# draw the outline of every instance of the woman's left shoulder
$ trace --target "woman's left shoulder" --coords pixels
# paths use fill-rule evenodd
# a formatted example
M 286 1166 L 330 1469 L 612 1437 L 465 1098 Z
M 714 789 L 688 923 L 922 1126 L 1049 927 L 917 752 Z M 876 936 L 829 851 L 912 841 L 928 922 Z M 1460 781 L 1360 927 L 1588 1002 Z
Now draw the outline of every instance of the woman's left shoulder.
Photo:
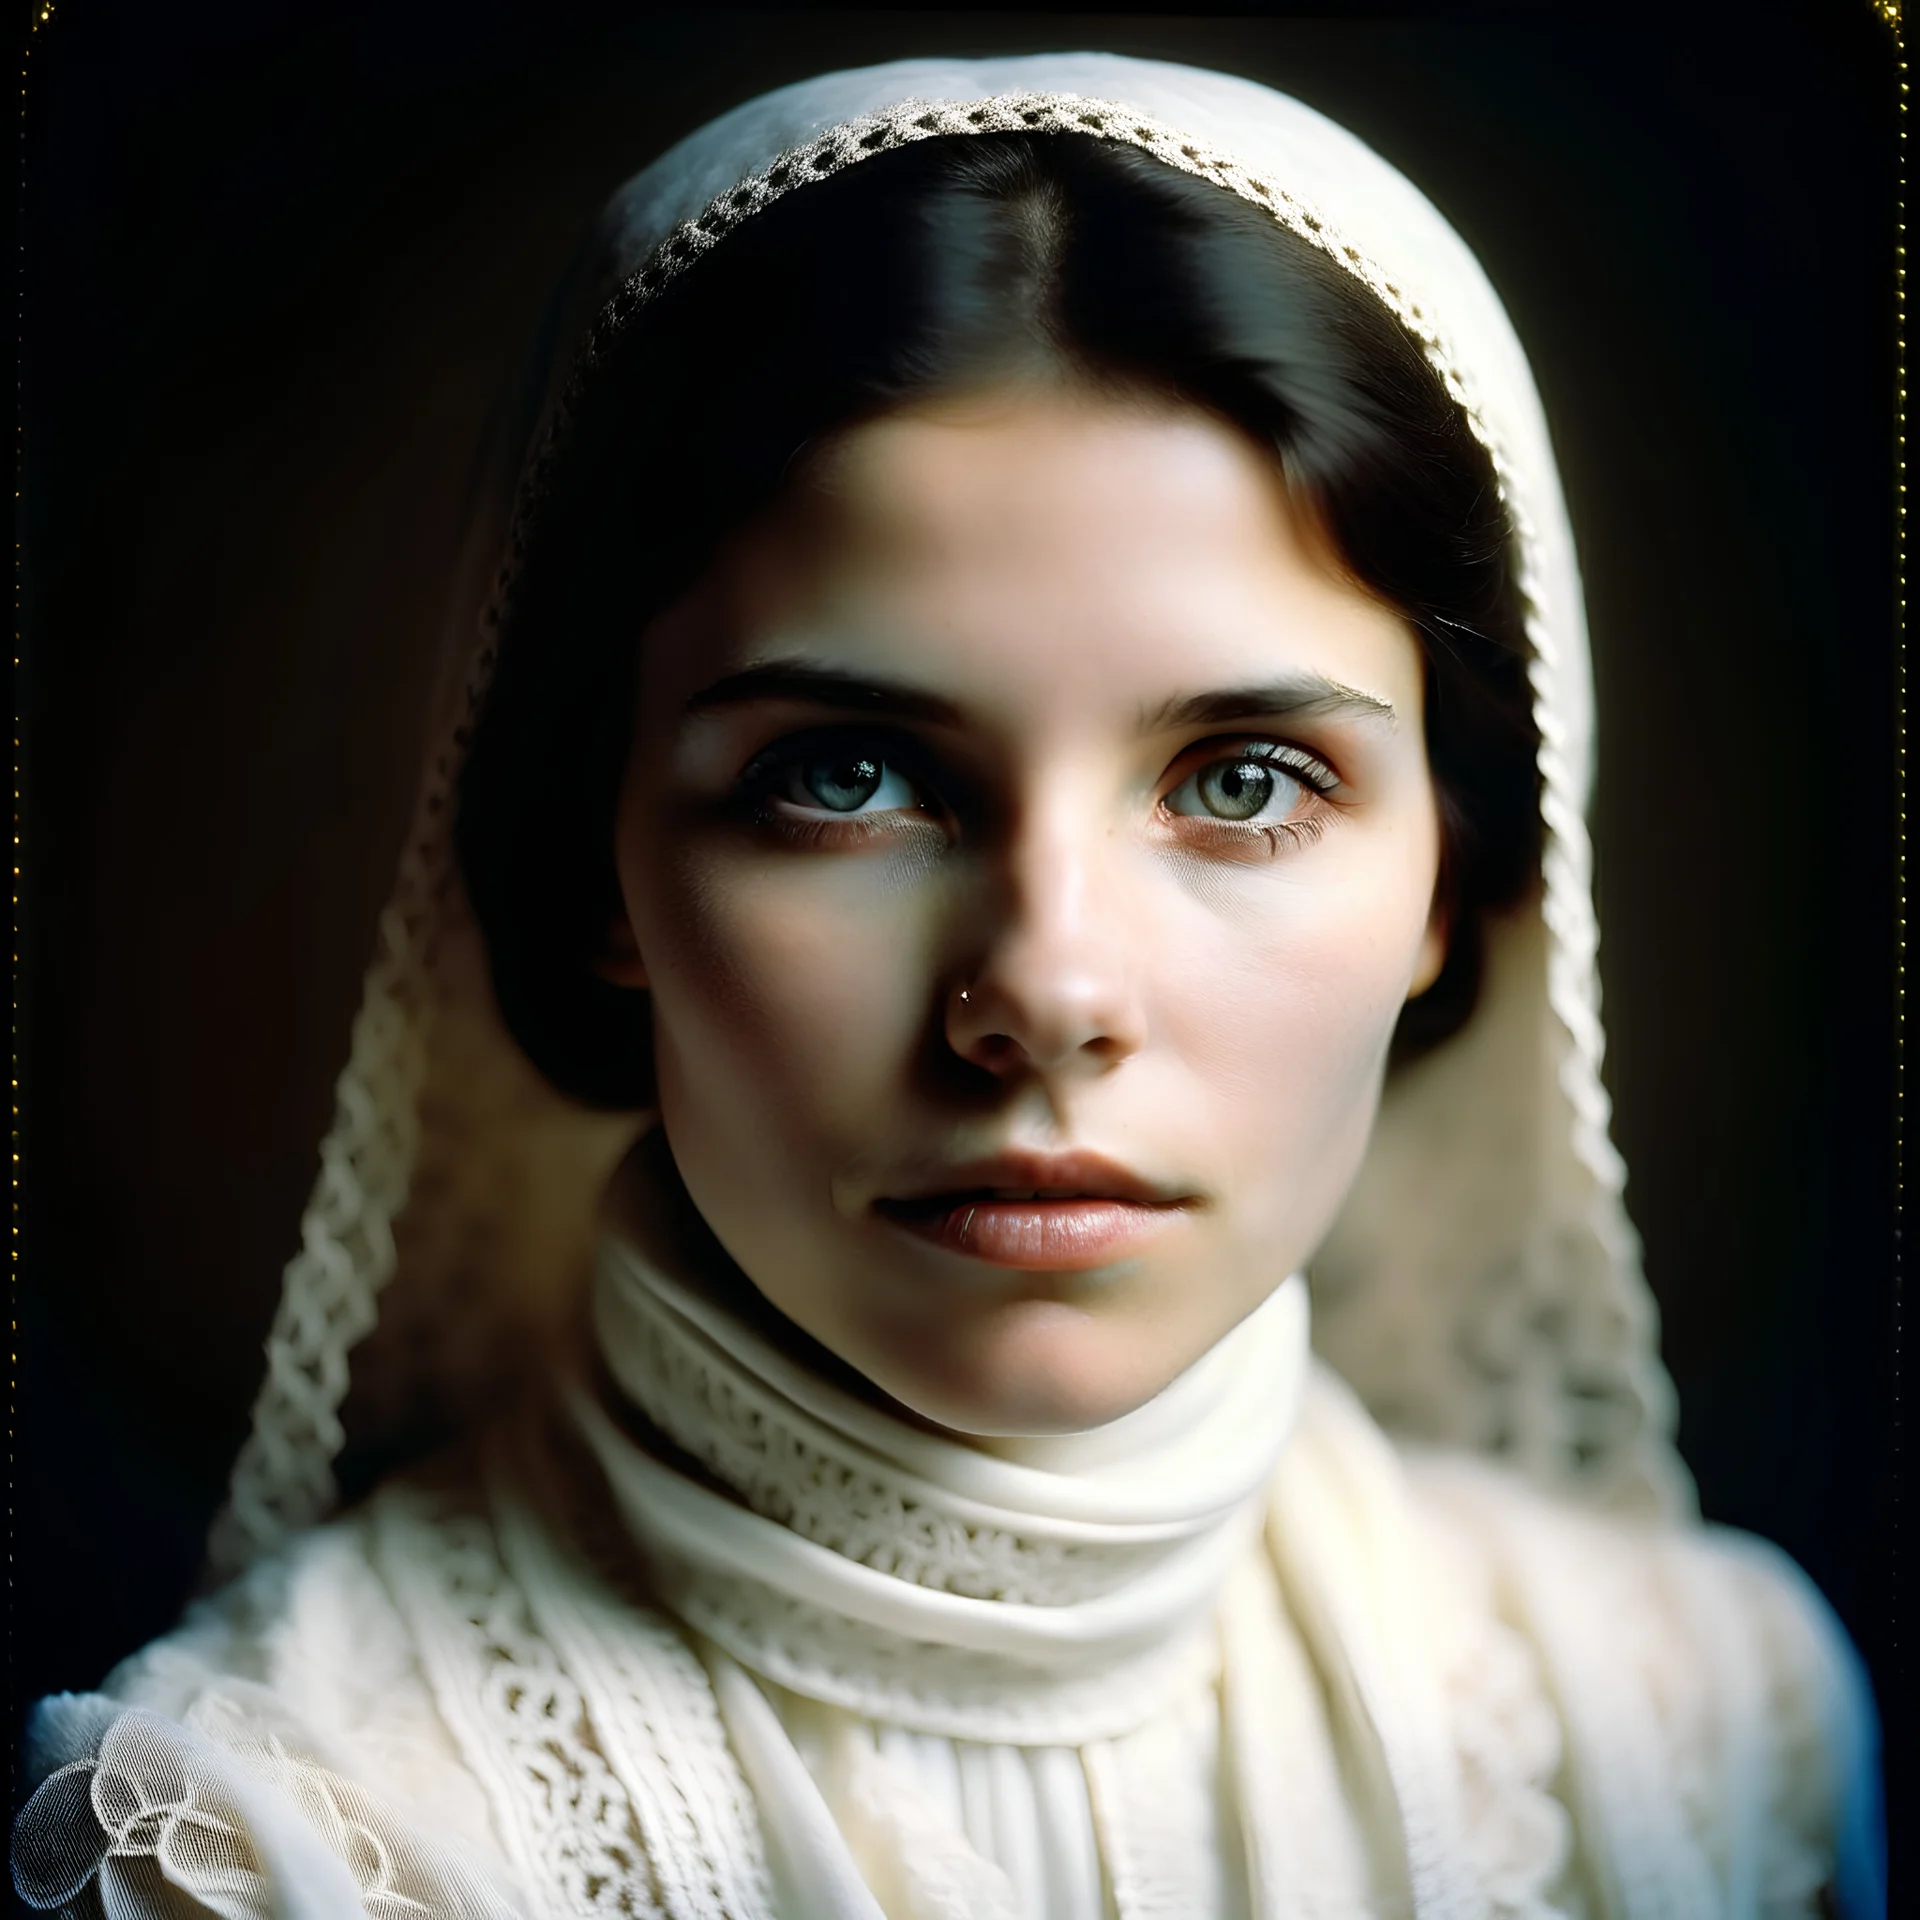
M 1762 1912 L 1825 1912 L 1837 1893 L 1844 1913 L 1881 1911 L 1877 1724 L 1862 1664 L 1823 1594 L 1784 1551 L 1749 1533 L 1688 1519 L 1602 1512 L 1538 1487 L 1495 1463 L 1446 1452 L 1398 1448 L 1424 1561 L 1531 1643 L 1564 1733 L 1571 1781 L 1581 1782 L 1589 1819 L 1644 1832 L 1683 1823 L 1729 1880 L 1750 1874 Z
M 1650 1609 L 1684 1639 L 1711 1626 L 1715 1640 L 1737 1630 L 1746 1646 L 1786 1676 L 1818 1676 L 1853 1656 L 1830 1608 L 1816 1586 L 1785 1552 L 1758 1536 L 1728 1527 L 1639 1510 L 1611 1511 L 1544 1488 L 1496 1462 L 1449 1450 L 1400 1444 L 1396 1449 L 1426 1549 L 1453 1562 L 1470 1561 L 1487 1572 L 1503 1591 L 1528 1585 L 1547 1565 L 1578 1566 L 1580 1585 L 1594 1592 L 1604 1589 L 1612 1603 L 1600 1615 L 1624 1634 L 1635 1617 Z
M 1452 1452 L 1403 1446 L 1398 1449 L 1416 1521 L 1429 1553 L 1477 1570 L 1495 1604 L 1519 1616 L 1538 1613 L 1537 1627 L 1551 1640 L 1560 1628 L 1601 1633 L 1620 1657 L 1683 1659 L 1703 1682 L 1738 1688 L 1744 1676 L 1762 1676 L 1782 1700 L 1816 1698 L 1859 1680 L 1859 1661 L 1824 1596 L 1788 1554 L 1758 1536 L 1729 1527 L 1637 1511 L 1613 1512 L 1546 1490 L 1496 1463 Z

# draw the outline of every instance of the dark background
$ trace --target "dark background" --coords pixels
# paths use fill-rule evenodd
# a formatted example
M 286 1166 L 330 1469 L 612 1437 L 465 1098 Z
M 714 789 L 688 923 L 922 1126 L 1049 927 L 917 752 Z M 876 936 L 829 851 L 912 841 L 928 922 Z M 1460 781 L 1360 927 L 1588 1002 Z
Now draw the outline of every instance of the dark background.
M 246 1410 L 400 836 L 454 528 L 481 419 L 580 229 L 608 190 L 682 133 L 742 97 L 813 71 L 907 55 L 1099 47 L 1229 67 L 1294 92 L 1355 130 L 1424 187 L 1482 257 L 1530 349 L 1557 439 L 1588 580 L 1603 738 L 1596 832 L 1616 1123 L 1705 1512 L 1781 1541 L 1824 1587 L 1874 1667 L 1902 1770 L 1911 1733 L 1894 1708 L 1894 739 L 1895 70 L 1893 36 L 1864 0 L 1775 13 L 1443 8 L 1323 18 L 1072 13 L 656 13 L 626 7 L 61 0 L 30 36 L 23 139 L 23 1179 L 10 1663 L 14 1701 L 88 1683 L 177 1613 Z

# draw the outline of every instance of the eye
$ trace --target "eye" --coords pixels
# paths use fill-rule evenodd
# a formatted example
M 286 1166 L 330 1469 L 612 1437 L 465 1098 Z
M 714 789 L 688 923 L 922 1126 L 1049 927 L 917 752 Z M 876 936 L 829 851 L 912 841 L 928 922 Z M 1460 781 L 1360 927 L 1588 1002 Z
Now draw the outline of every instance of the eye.
M 919 810 L 923 799 L 914 782 L 868 743 L 829 742 L 814 748 L 783 753 L 761 769 L 762 791 L 771 798 L 808 813 L 845 816 Z
M 1333 776 L 1310 757 L 1276 745 L 1264 744 L 1212 759 L 1195 770 L 1167 795 L 1163 804 L 1175 815 L 1208 817 L 1227 822 L 1264 827 L 1286 824 L 1300 810 L 1310 788 L 1318 792 L 1333 784 Z
M 948 782 L 928 752 L 909 735 L 865 727 L 833 727 L 786 736 L 763 749 L 741 773 L 730 799 L 735 818 L 787 845 L 809 850 L 840 850 L 944 844 L 955 823 L 945 798 Z

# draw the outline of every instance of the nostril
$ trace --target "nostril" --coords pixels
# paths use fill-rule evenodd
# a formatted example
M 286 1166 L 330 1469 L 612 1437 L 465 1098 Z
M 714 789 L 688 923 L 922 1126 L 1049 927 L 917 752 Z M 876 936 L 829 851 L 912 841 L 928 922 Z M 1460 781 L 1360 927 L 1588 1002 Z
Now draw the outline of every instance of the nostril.
M 1024 1051 L 1012 1037 L 1001 1033 L 992 1033 L 979 1038 L 969 1050 L 978 1064 L 996 1072 L 1003 1072 L 1024 1058 Z
M 944 1021 L 945 1039 L 955 1054 L 1002 1081 L 1030 1073 L 1105 1071 L 1139 1049 L 1139 1015 L 1130 985 L 1121 979 L 1086 971 L 1047 955 L 1026 951 L 998 955 L 993 965 L 971 968 L 948 985 Z

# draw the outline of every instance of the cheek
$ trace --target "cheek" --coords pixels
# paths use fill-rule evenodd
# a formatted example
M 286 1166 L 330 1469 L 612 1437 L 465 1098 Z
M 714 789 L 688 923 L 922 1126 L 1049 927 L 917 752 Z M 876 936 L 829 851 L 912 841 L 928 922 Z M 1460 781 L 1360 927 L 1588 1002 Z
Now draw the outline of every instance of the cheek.
M 1437 855 L 1437 830 L 1366 847 L 1365 858 L 1319 862 L 1331 845 L 1313 847 L 1289 874 L 1208 875 L 1202 889 L 1190 888 L 1186 936 L 1168 951 L 1161 1001 L 1170 1038 L 1201 1086 L 1203 1122 L 1217 1165 L 1232 1167 L 1251 1206 L 1248 1224 L 1291 1241 L 1316 1237 L 1335 1212 L 1366 1148 L 1391 1039 L 1417 963 L 1429 914 Z
M 637 889 L 635 927 L 651 977 L 660 1090 L 670 1128 L 678 1108 L 684 1126 L 700 1113 L 734 1140 L 767 1146 L 784 1139 L 827 1149 L 897 1081 L 925 1016 L 929 913 L 917 890 L 883 861 L 838 864 L 718 858 L 695 849 L 667 860 Z
M 1253 1211 L 1249 1224 L 1332 1207 L 1358 1164 L 1375 1106 L 1387 1049 L 1404 993 L 1405 970 L 1367 969 L 1348 941 L 1326 938 L 1295 926 L 1268 946 L 1250 944 L 1211 972 L 1213 991 L 1182 1000 L 1177 1047 L 1200 1083 L 1215 1164 L 1232 1170 Z

